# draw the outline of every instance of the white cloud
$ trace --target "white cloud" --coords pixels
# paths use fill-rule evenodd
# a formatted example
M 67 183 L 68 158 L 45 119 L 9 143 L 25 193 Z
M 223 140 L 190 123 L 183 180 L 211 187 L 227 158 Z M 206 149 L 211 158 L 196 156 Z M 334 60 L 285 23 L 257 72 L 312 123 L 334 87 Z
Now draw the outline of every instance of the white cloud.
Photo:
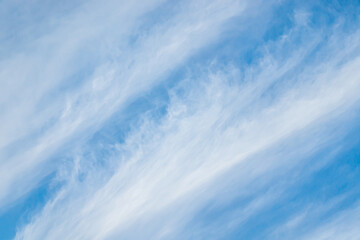
M 347 37 L 340 34 L 333 34 L 333 40 L 319 51 L 332 59 L 327 60 L 321 59 L 308 63 L 306 58 L 318 42 L 305 39 L 294 52 L 270 56 L 266 56 L 258 66 L 252 66 L 242 80 L 237 70 L 223 71 L 210 71 L 198 79 L 192 79 L 180 87 L 185 94 L 178 96 L 175 89 L 168 107 L 168 114 L 159 122 L 144 118 L 144 125 L 133 132 L 124 144 L 119 145 L 119 154 L 109 161 L 120 162 L 108 175 L 102 176 L 103 172 L 97 168 L 95 172 L 87 169 L 86 159 L 81 160 L 76 169 L 84 167 L 88 175 L 84 181 L 77 181 L 76 174 L 68 176 L 68 183 L 59 193 L 53 201 L 49 202 L 38 216 L 18 233 L 17 239 L 109 239 L 113 238 L 145 235 L 147 239 L 168 237 L 179 229 L 182 221 L 186 222 L 197 211 L 197 207 L 207 199 L 207 192 L 217 187 L 216 180 L 225 176 L 228 171 L 239 164 L 244 163 L 252 156 L 272 148 L 278 143 L 296 135 L 302 130 L 311 128 L 321 121 L 335 119 L 359 102 L 360 82 L 360 58 L 350 56 L 349 51 L 358 51 L 359 32 Z M 175 18 L 179 25 L 148 38 L 144 45 L 149 47 L 158 42 L 160 47 L 155 52 L 139 51 L 140 64 L 131 67 L 125 79 L 130 79 L 127 91 L 136 92 L 142 78 L 160 77 L 163 72 L 159 69 L 170 69 L 193 51 L 195 47 L 188 44 L 195 41 L 196 49 L 204 44 L 204 33 L 211 35 L 218 32 L 207 31 L 216 23 L 220 23 L 229 17 L 229 13 L 237 14 L 226 7 L 216 14 L 211 12 L 218 9 L 220 2 L 214 2 L 203 17 L 198 11 L 180 17 L 188 19 L 182 22 Z M 80 125 L 82 116 L 98 116 L 100 109 L 92 113 L 92 108 L 101 109 L 111 101 L 113 95 L 119 96 L 118 89 L 112 90 L 113 85 L 104 85 L 106 97 L 99 92 L 100 98 L 94 97 L 94 105 L 81 105 L 72 119 L 79 119 Z M 268 174 L 282 164 L 291 165 L 296 163 L 277 160 L 269 162 L 263 161 L 262 166 L 251 169 L 243 173 L 244 183 L 254 180 L 259 176 Z M 273 198 L 271 195 L 254 201 L 247 214 Z M 287 42 L 292 42 L 292 32 L 286 39 L 279 40 L 279 48 Z M 105 109 L 105 116 L 114 111 L 116 104 Z M 203 33 L 201 38 L 192 38 L 194 31 Z M 99 77 L 107 74 L 114 75 L 111 71 L 101 71 Z M 156 53 L 162 56 L 152 63 L 152 58 Z M 145 224 L 158 225 L 155 229 L 148 229 Z M 165 212 L 172 212 L 173 216 L 164 216 Z M 137 231 L 144 230 L 144 233 L 131 231 L 138 226 Z M 101 81 L 91 83 L 98 87 Z M 183 202 L 192 204 L 185 208 Z M 179 51 L 185 54 L 178 56 Z M 152 234 L 146 235 L 147 230 Z M 314 142 L 314 149 L 318 145 Z
M 180 65 L 190 56 L 217 38 L 221 32 L 220 26 L 232 17 L 241 13 L 245 5 L 237 1 L 228 1 L 203 1 L 176 5 L 180 10 L 167 21 L 157 24 L 143 32 L 137 29 L 146 18 L 145 14 L 157 7 L 161 1 L 148 1 L 142 4 L 126 1 L 90 2 L 60 20 L 55 30 L 48 32 L 29 44 L 29 49 L 24 53 L 18 53 L 1 63 L 3 71 L 0 73 L 4 82 L 3 95 L 0 103 L 5 109 L 2 115 L 1 142 L 3 160 L 1 164 L 0 206 L 13 201 L 33 188 L 39 180 L 54 170 L 51 156 L 62 148 L 69 140 L 79 142 L 98 129 L 104 121 L 116 111 L 121 109 L 138 94 L 149 89 L 156 84 L 173 69 Z M 87 77 L 86 81 L 74 83 L 72 74 L 87 72 L 85 65 L 96 63 L 94 73 Z M 107 55 L 111 50 L 119 53 L 110 61 L 101 55 Z M 140 36 L 136 42 L 122 45 L 135 35 Z M 89 51 L 89 61 L 82 59 L 87 57 L 86 51 Z M 61 86 L 65 91 L 55 92 Z M 11 151 L 15 144 L 17 152 Z M 108 40 L 110 46 L 102 43 Z M 8 95 L 16 91 L 17 95 Z M 101 46 L 97 49 L 91 46 Z M 94 53 L 95 49 L 102 51 Z M 16 71 L 20 67 L 23 71 Z M 23 140 L 27 144 L 21 144 Z
M 360 220 L 360 208 L 358 204 L 348 209 L 340 212 L 326 223 L 312 231 L 311 231 L 298 239 L 307 239 L 311 240 L 313 239 L 320 240 L 331 239 L 338 240 L 342 239 L 355 240 L 359 238 L 360 232 L 359 228 Z

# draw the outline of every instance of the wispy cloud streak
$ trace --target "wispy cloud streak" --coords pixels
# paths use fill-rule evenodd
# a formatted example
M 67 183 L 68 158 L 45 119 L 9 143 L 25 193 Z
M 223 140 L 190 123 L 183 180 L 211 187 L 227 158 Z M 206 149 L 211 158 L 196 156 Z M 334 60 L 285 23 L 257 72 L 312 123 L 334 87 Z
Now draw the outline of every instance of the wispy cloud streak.
M 266 47 L 271 52 L 249 70 L 242 74 L 240 70 L 233 67 L 217 71 L 211 70 L 195 80 L 186 80 L 169 92 L 171 97 L 166 116 L 159 122 L 145 118 L 143 125 L 129 136 L 125 144 L 118 145 L 119 154 L 109 161 L 123 159 L 108 179 L 101 183 L 93 184 L 92 179 L 99 179 L 97 171 L 90 171 L 83 182 L 71 175 L 68 184 L 31 224 L 19 233 L 18 237 L 27 239 L 46 238 L 56 239 L 64 237 L 78 239 L 110 239 L 118 237 L 131 238 L 144 238 L 147 233 L 155 239 L 173 237 L 181 226 L 180 222 L 189 220 L 207 200 L 207 192 L 216 187 L 216 179 L 223 178 L 229 170 L 240 164 L 245 164 L 250 157 L 269 149 L 326 119 L 335 119 L 359 102 L 358 91 L 360 87 L 359 74 L 360 61 L 358 57 L 351 56 L 350 52 L 359 51 L 358 32 L 344 38 L 336 31 L 329 37 L 333 40 L 318 49 L 323 40 L 320 35 L 310 31 L 315 40 L 302 39 L 296 50 L 277 56 L 279 48 L 297 39 L 298 25 L 277 43 Z M 294 162 L 275 161 L 242 173 L 243 187 L 261 175 L 267 174 L 284 164 L 293 166 Z M 324 61 L 309 61 L 309 56 L 322 56 L 327 52 L 335 58 Z M 173 218 L 162 216 L 167 212 L 174 212 L 173 208 L 186 209 L 182 212 L 175 213 Z M 135 228 L 145 229 L 145 235 L 135 232 Z M 178 219 L 178 222 L 167 223 L 165 219 Z M 184 201 L 193 206 L 185 208 Z M 318 147 L 314 141 L 314 148 Z
M 307 3 L 301 7 L 284 2 L 246 1 L 227 0 L 170 2 L 157 0 L 144 3 L 110 0 L 101 3 L 96 1 L 74 3 L 74 7 L 48 24 L 34 23 L 43 30 L 34 33 L 21 48 L 0 52 L 8 56 L 0 59 L 0 83 L 4 86 L 0 100 L 1 122 L 0 159 L 0 207 L 3 211 L 37 187 L 46 176 L 55 172 L 57 176 L 50 181 L 57 186 L 39 211 L 33 213 L 31 220 L 20 225 L 14 239 L 231 239 L 232 232 L 242 231 L 242 237 L 276 239 L 278 235 L 294 229 L 293 238 L 317 239 L 338 238 L 346 231 L 351 240 L 357 233 L 357 200 L 352 206 L 333 215 L 329 223 L 318 222 L 310 228 L 305 224 L 311 216 L 322 216 L 339 206 L 335 199 L 350 199 L 348 192 L 340 193 L 321 211 L 308 212 L 314 207 L 301 200 L 297 202 L 299 211 L 289 210 L 282 218 L 247 236 L 245 232 L 252 220 L 274 214 L 269 210 L 289 198 L 292 191 L 333 163 L 333 157 L 349 144 L 339 138 L 350 132 L 354 125 L 339 127 L 347 116 L 355 115 L 360 103 L 360 35 L 357 22 L 348 14 L 342 14 L 335 4 L 323 13 L 323 3 Z M 115 115 L 127 116 L 140 98 L 145 98 L 151 106 L 126 123 L 116 123 Z M 241 48 L 241 38 L 234 33 L 240 29 L 243 35 L 254 35 L 254 41 L 246 51 Z M 105 141 L 100 135 L 108 125 L 113 136 Z M 328 152 L 328 158 L 311 159 L 319 152 Z M 130 130 L 122 133 L 117 124 L 127 124 Z M 268 30 L 253 30 L 260 24 L 265 24 Z M 0 40 L 11 46 L 12 42 L 0 35 Z M 207 213 L 223 212 L 205 219 Z M 11 4 L 5 0 L 1 4 L 10 9 Z M 25 27 L 17 32 L 21 35 L 28 31 Z M 278 16 L 285 9 L 289 9 L 289 14 Z M 159 100 L 164 108 L 154 107 Z M 345 225 L 341 223 L 345 217 L 350 222 Z M 248 59 L 239 58 L 239 52 Z M 238 23 L 251 25 L 244 28 Z M 44 18 L 51 19 L 49 12 Z M 15 34 L 14 41 L 20 41 Z
M 65 91 L 66 98 L 61 96 L 50 101 L 55 102 L 39 113 L 46 115 L 35 124 L 40 125 L 50 121 L 50 127 L 44 130 L 42 134 L 34 139 L 32 133 L 32 143 L 19 154 L 14 154 L 9 161 L 3 163 L 1 194 L 3 204 L 9 199 L 9 191 L 16 198 L 40 178 L 49 173 L 50 165 L 44 165 L 46 160 L 69 139 L 77 133 L 77 137 L 85 131 L 94 131 L 105 120 L 137 94 L 159 82 L 164 75 L 181 63 L 198 49 L 214 40 L 220 32 L 219 28 L 223 22 L 242 11 L 243 5 L 233 1 L 221 2 L 214 1 L 210 4 L 202 2 L 186 5 L 167 22 L 151 29 L 134 44 L 127 45 L 119 49 L 114 46 L 110 50 L 123 51 L 116 61 L 104 61 L 77 91 Z M 56 36 L 75 33 L 79 28 L 86 32 L 80 34 L 69 42 L 60 43 L 66 49 L 57 48 L 55 54 L 65 55 L 64 61 L 68 62 L 70 57 L 63 52 L 73 54 L 73 48 L 79 48 L 82 43 L 88 44 L 92 41 L 101 41 L 108 28 L 125 20 L 131 23 L 145 12 L 153 9 L 150 2 L 139 8 L 137 4 L 120 4 L 120 8 L 124 13 L 114 10 L 119 3 L 111 2 L 98 10 L 98 2 L 86 7 L 94 16 L 82 12 L 67 20 L 74 22 L 75 26 L 68 29 L 68 23 L 57 32 L 40 41 L 42 45 L 44 41 L 56 42 Z M 38 84 L 29 86 L 26 92 L 33 95 L 32 86 L 36 86 L 46 93 L 49 92 L 48 85 L 60 80 L 61 71 L 64 66 L 56 59 L 55 70 L 50 66 L 49 74 L 51 74 L 49 81 L 43 81 Z M 122 24 L 112 37 L 119 37 L 127 40 L 135 33 L 130 30 L 131 24 Z M 6 128 L 3 136 L 22 136 L 22 131 L 18 134 L 11 133 L 12 128 Z M 25 106 L 29 103 L 24 100 L 23 108 L 36 108 L 37 101 L 29 102 L 36 106 Z M 7 118 L 14 119 L 13 110 L 10 106 Z M 18 131 L 17 127 L 20 123 L 6 125 L 14 127 L 13 131 Z M 28 119 L 30 116 L 17 116 L 16 119 Z M 86 25 L 85 29 L 78 27 L 76 23 Z M 66 102 L 66 108 L 62 109 L 62 102 Z M 39 101 L 44 101 L 45 96 L 39 97 Z M 39 116 L 35 114 L 34 119 L 38 121 Z M 102 9 L 106 13 L 111 15 L 102 15 Z M 96 22 L 97 18 L 101 18 L 101 23 Z M 95 25 L 89 23 L 95 20 Z M 25 182 L 23 177 L 29 177 Z M 27 114 L 23 110 L 20 114 Z M 15 184 L 17 191 L 13 191 Z M 43 75 L 41 79 L 48 77 Z M 22 159 L 28 160 L 22 163 Z M 224 6 L 220 10 L 219 6 Z M 18 83 L 22 81 L 20 77 Z

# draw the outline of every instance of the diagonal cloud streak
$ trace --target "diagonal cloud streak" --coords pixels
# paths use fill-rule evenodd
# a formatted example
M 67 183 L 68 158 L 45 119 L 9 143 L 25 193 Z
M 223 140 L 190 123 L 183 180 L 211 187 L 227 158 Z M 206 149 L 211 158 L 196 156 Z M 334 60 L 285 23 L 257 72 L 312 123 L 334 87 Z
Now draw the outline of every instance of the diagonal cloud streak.
M 136 1 L 64 1 L 58 4 L 47 1 L 4 1 L 0 2 L 0 22 L 9 22 L 0 28 L 0 126 L 0 238 L 31 239 L 308 239 L 357 239 L 360 190 L 358 164 L 360 126 L 358 122 L 360 103 L 360 57 L 359 4 L 319 1 L 248 1 L 230 0 L 168 1 L 164 0 Z M 45 187 L 44 196 L 36 196 Z
M 167 22 L 154 29 L 150 29 L 148 35 L 143 37 L 132 47 L 123 49 L 124 53 L 114 62 L 105 62 L 100 65 L 83 85 L 76 92 L 64 93 L 68 97 L 60 97 L 50 101 L 55 102 L 46 108 L 45 115 L 51 117 L 51 126 L 29 144 L 30 146 L 19 154 L 15 154 L 3 163 L 1 175 L 3 180 L 0 189 L 2 205 L 20 196 L 29 189 L 52 169 L 46 162 L 50 156 L 76 134 L 77 137 L 89 131 L 94 132 L 98 126 L 127 103 L 130 99 L 159 82 L 165 74 L 179 65 L 198 49 L 211 42 L 220 32 L 220 26 L 228 19 L 241 13 L 243 9 L 243 4 L 239 4 L 235 1 L 222 2 L 214 1 L 209 4 L 203 1 L 196 4 L 184 5 L 183 9 Z M 138 8 L 136 4 L 122 5 L 123 13 L 114 10 L 114 15 L 107 16 L 109 25 L 128 18 L 128 14 L 135 19 L 150 7 Z M 90 38 L 97 38 L 107 29 L 98 30 L 94 24 L 89 31 Z M 98 18 L 97 14 L 89 20 L 83 18 L 81 11 L 75 18 L 75 23 L 84 21 L 88 24 Z M 61 29 L 54 36 L 46 37 L 50 41 L 59 34 L 63 34 L 63 30 L 70 33 L 65 24 L 65 30 Z M 76 39 L 75 47 L 89 39 Z M 109 2 L 109 9 L 116 8 L 118 3 Z M 121 33 L 121 28 L 118 34 L 130 37 L 133 32 Z M 60 104 L 66 100 L 66 108 L 62 110 Z M 89 7 L 91 12 L 97 7 L 97 3 Z M 123 25 L 124 31 L 128 30 L 127 25 Z M 106 28 L 107 24 L 101 24 L 101 28 Z M 3 136 L 15 134 L 5 132 Z M 51 74 L 56 74 L 56 70 L 51 70 Z M 40 124 L 48 120 L 40 119 Z M 96 11 L 102 18 L 101 11 Z M 140 13 L 133 12 L 132 7 Z M 78 37 L 84 38 L 84 33 Z M 48 88 L 42 91 L 48 92 Z M 22 159 L 28 159 L 24 163 Z M 8 117 L 14 118 L 13 114 Z M 62 68 L 57 64 L 57 68 Z M 90 31 L 94 28 L 94 32 Z
M 185 80 L 169 92 L 171 99 L 165 116 L 158 122 L 150 118 L 144 118 L 144 124 L 132 133 L 124 144 L 117 145 L 119 153 L 107 161 L 120 162 L 114 171 L 105 180 L 95 183 L 93 179 L 100 179 L 98 170 L 86 169 L 87 163 L 78 165 L 88 175 L 81 181 L 72 173 L 67 178 L 68 183 L 52 201 L 48 203 L 39 215 L 17 235 L 17 239 L 37 239 L 41 238 L 58 239 L 64 238 L 77 239 L 97 239 L 138 238 L 165 239 L 174 238 L 181 228 L 181 221 L 189 221 L 207 200 L 206 193 L 217 187 L 215 179 L 224 178 L 230 170 L 240 164 L 244 164 L 255 155 L 276 147 L 279 143 L 295 137 L 301 132 L 314 127 L 321 122 L 336 119 L 359 103 L 358 91 L 360 87 L 359 73 L 360 59 L 351 53 L 359 51 L 359 33 L 356 32 L 344 38 L 335 28 L 330 42 L 318 49 L 322 36 L 313 32 L 314 41 L 303 40 L 303 45 L 285 56 L 277 56 L 277 47 L 294 41 L 301 28 L 297 24 L 289 33 L 286 40 L 280 39 L 278 43 L 268 45 L 273 51 L 242 75 L 238 69 L 231 67 L 226 70 L 212 71 L 193 81 Z M 262 175 L 268 174 L 283 165 L 294 165 L 296 162 L 278 162 L 274 161 L 262 168 L 250 169 L 242 175 L 244 186 Z M 334 57 L 327 60 L 309 62 L 308 57 L 315 51 L 319 57 L 326 53 Z M 174 216 L 170 219 L 162 215 L 163 212 L 174 212 Z M 183 213 L 174 211 L 174 209 L 186 209 Z M 146 233 L 146 226 L 152 226 L 150 232 Z M 320 148 L 315 141 L 311 147 Z M 185 208 L 186 202 L 194 207 Z M 144 234 L 135 231 L 143 228 Z M 171 222 L 171 219 L 181 219 L 176 222 Z M 267 97 L 271 92 L 275 97 Z

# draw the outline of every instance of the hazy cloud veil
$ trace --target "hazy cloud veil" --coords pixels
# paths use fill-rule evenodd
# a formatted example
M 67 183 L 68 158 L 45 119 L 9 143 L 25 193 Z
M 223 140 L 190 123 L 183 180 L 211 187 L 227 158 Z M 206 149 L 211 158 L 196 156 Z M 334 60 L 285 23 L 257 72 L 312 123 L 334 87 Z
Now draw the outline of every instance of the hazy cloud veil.
M 171 1 L 163 0 L 134 1 L 112 0 L 97 1 L 2 0 L 0 7 L 0 239 L 293 239 L 360 239 L 360 231 L 360 20 L 360 3 L 356 1 L 198 0 Z

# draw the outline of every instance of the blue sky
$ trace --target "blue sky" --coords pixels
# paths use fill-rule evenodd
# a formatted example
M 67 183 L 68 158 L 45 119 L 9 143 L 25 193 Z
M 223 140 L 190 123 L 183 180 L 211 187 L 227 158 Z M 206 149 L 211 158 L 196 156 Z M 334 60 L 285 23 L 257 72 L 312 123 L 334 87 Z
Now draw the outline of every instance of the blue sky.
M 360 235 L 360 96 L 360 1 L 215 0 L 183 1 L 152 0 L 146 1 L 92 0 L 88 1 L 1 0 L 0 8 L 0 239 L 293 239 L 358 239 Z

